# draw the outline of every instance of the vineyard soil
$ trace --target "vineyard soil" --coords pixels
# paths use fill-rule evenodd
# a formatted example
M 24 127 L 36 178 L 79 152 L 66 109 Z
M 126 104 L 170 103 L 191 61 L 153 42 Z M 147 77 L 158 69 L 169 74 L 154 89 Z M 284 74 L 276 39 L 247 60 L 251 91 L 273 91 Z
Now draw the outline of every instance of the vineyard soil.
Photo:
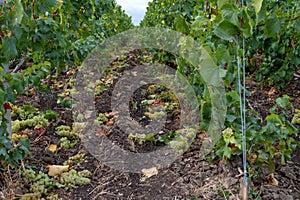
M 226 163 L 219 161 L 207 162 L 199 157 L 199 145 L 196 141 L 186 153 L 167 168 L 159 170 L 159 174 L 144 180 L 141 174 L 123 173 L 117 171 L 106 166 L 89 154 L 83 145 L 79 142 L 74 148 L 68 149 L 63 149 L 54 154 L 48 150 L 49 144 L 59 144 L 60 137 L 55 134 L 55 127 L 59 125 L 72 125 L 72 116 L 71 112 L 57 105 L 52 109 L 59 114 L 59 121 L 52 124 L 47 130 L 46 134 L 40 136 L 36 135 L 30 136 L 32 156 L 28 156 L 24 161 L 24 165 L 35 166 L 38 168 L 44 167 L 50 164 L 61 164 L 70 157 L 77 154 L 78 152 L 86 154 L 86 160 L 79 166 L 75 167 L 76 171 L 86 169 L 92 172 L 91 184 L 80 186 L 72 191 L 67 191 L 63 189 L 55 189 L 54 192 L 64 199 L 72 199 L 76 200 L 85 199 L 192 199 L 196 197 L 199 199 L 238 199 L 241 177 L 239 170 L 242 166 L 241 157 Z M 253 197 L 260 196 L 264 199 L 300 199 L 300 151 L 298 148 L 287 165 L 276 168 L 275 177 L 279 181 L 279 186 L 273 186 L 269 183 L 266 172 L 259 177 L 252 178 L 250 195 Z M 264 88 L 250 78 L 247 82 L 247 87 L 251 94 L 247 99 L 248 106 L 258 111 L 263 119 L 268 113 L 270 107 L 274 105 L 275 99 L 285 94 L 289 95 L 295 108 L 300 109 L 300 88 L 299 79 L 295 79 L 285 90 L 270 92 L 272 88 Z M 148 152 L 160 148 L 147 142 L 140 145 L 136 143 L 132 144 L 121 130 L 112 125 L 109 137 L 113 141 L 126 150 L 138 152 Z M 21 196 L 29 192 L 29 186 L 22 181 L 19 176 L 15 176 L 11 175 L 12 178 L 10 183 L 5 184 L 11 188 L 6 188 L 6 194 L 16 195 L 16 197 Z M 96 100 L 96 105 L 98 113 L 111 112 L 110 104 L 113 85 L 111 85 L 109 89 L 104 91 L 102 95 Z M 173 113 L 168 116 L 171 122 L 165 126 L 165 131 L 170 131 L 176 129 L 176 125 L 179 116 Z M 21 97 L 18 99 L 17 105 L 30 104 L 40 106 L 35 97 Z M 127 55 L 126 62 L 129 68 L 133 68 L 141 63 L 134 55 Z M 141 92 L 137 92 L 133 97 L 139 105 L 145 97 Z M 132 110 L 131 116 L 138 119 L 142 113 Z M 8 180 L 6 174 L 2 173 L 0 179 Z M 63 76 L 59 78 L 63 81 L 65 77 Z M 2 183 L 1 188 L 6 185 Z

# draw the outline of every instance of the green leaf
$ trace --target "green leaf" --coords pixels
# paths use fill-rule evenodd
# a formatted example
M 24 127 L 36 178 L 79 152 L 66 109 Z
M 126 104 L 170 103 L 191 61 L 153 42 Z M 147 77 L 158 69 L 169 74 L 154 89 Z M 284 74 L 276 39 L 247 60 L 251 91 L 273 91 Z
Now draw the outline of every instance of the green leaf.
M 54 111 L 50 110 L 46 110 L 45 114 L 45 118 L 49 120 L 52 120 L 58 118 L 59 115 Z
M 10 60 L 18 55 L 18 52 L 16 46 L 16 38 L 14 37 L 7 37 L 7 36 L 3 39 L 2 46 L 2 50 L 4 54 L 4 56 L 8 59 L 6 60 Z
M 170 141 L 170 138 L 166 135 L 162 135 L 158 137 L 157 141 L 162 143 L 166 143 Z
M 294 138 L 290 137 L 286 140 L 288 141 L 286 142 L 288 146 L 288 148 L 294 151 L 297 147 L 297 143 Z
M 0 136 L 0 146 L 1 144 L 0 148 L 2 145 L 7 149 L 11 149 L 13 147 L 11 142 L 8 138 L 4 136 Z
M 237 118 L 237 116 L 228 114 L 226 116 L 227 121 L 231 123 L 235 121 L 234 120 L 238 119 Z
M 27 149 L 29 150 L 30 146 L 30 142 L 29 139 L 25 138 L 21 138 L 20 141 L 21 145 Z
M 228 158 L 230 159 L 231 155 L 231 150 L 232 152 L 231 148 L 230 148 L 226 146 L 224 148 L 224 154 L 223 155 Z
M 7 98 L 6 100 L 13 103 L 16 101 L 17 95 L 12 87 L 12 85 L 10 85 L 6 88 L 6 92 Z
M 280 30 L 280 22 L 277 17 L 276 15 L 271 15 L 266 21 L 264 28 L 264 33 L 269 37 L 275 37 L 279 34 Z
M 300 20 L 295 20 L 294 26 L 297 33 L 300 33 Z
M 16 82 L 12 84 L 12 88 L 15 90 L 17 90 L 15 91 L 19 94 L 23 92 L 25 88 L 22 82 L 22 80 L 18 80 L 20 81 L 16 81 Z
M 35 7 L 37 4 L 37 8 L 39 12 L 43 13 L 49 11 L 47 12 L 51 11 L 52 7 L 57 6 L 55 5 L 59 5 L 59 2 L 56 0 L 39 0 L 38 3 L 35 4 Z
M 246 38 L 250 37 L 253 33 L 253 26 L 255 25 L 253 21 L 249 15 L 247 10 L 245 7 L 242 12 L 242 33 L 245 38 Z
M 19 43 L 21 38 L 21 37 L 23 33 L 23 29 L 19 26 L 15 26 L 13 31 L 14 35 L 16 38 Z
M 265 22 L 267 15 L 267 2 L 265 1 L 263 1 L 262 6 L 259 13 L 258 14 L 258 24 L 262 23 L 266 23 Z
M 155 139 L 153 134 L 147 134 L 145 138 L 146 141 L 151 142 L 155 142 Z
M 280 120 L 278 115 L 276 114 L 270 114 L 272 115 L 268 115 L 266 118 L 267 122 L 268 121 L 273 119 Z
M 237 27 L 240 27 L 240 24 L 238 16 L 239 14 L 239 9 L 234 5 L 228 5 L 228 4 L 224 6 L 222 10 L 222 19 L 227 21 L 231 23 Z
M 4 155 L 2 156 L 7 157 L 8 155 L 7 154 L 7 150 L 5 148 L 1 147 L 0 148 L 0 155 Z
M 226 4 L 233 3 L 233 0 L 218 0 L 217 3 L 219 7 L 220 8 L 221 8 Z
M 0 104 L 2 105 L 4 103 L 5 99 L 5 90 L 4 92 L 2 88 L 0 88 Z
M 269 167 L 269 173 L 273 173 L 275 170 L 275 165 L 274 160 L 270 158 L 268 163 Z
M 19 148 L 17 148 L 13 151 L 12 155 L 12 159 L 15 161 L 22 160 L 24 157 Z
M 74 142 L 70 144 L 70 147 L 73 148 L 76 146 L 77 142 L 77 140 L 74 141 Z
M 261 160 L 266 161 L 268 158 L 268 156 L 264 151 L 260 150 L 258 152 L 258 158 Z
M 286 142 L 285 141 L 281 139 L 279 142 L 278 148 L 282 153 L 286 148 Z
M 287 95 L 283 95 L 283 97 L 281 98 L 277 98 L 276 100 L 276 104 L 283 108 L 288 107 L 292 109 L 293 109 L 293 106 L 289 100 L 291 98 Z
M 231 62 L 232 59 L 230 54 L 229 51 L 224 44 L 220 44 L 222 45 L 219 45 L 215 53 L 217 58 L 218 62 L 222 64 Z
M 181 16 L 177 16 L 175 19 L 175 22 L 176 30 L 183 33 L 187 33 L 187 35 L 190 31 L 190 29 L 187 21 Z
M 256 15 L 256 25 L 258 22 L 258 14 L 260 11 L 262 7 L 263 0 L 254 0 L 254 7 Z
M 15 22 L 16 24 L 20 24 L 22 20 L 24 13 L 23 4 L 22 6 L 21 0 L 17 0 L 15 4 Z
M 214 34 L 220 38 L 224 40 L 226 40 L 232 42 L 234 41 L 234 37 L 238 34 L 238 28 L 230 22 L 225 20 L 222 20 L 221 22 L 217 24 L 214 30 Z

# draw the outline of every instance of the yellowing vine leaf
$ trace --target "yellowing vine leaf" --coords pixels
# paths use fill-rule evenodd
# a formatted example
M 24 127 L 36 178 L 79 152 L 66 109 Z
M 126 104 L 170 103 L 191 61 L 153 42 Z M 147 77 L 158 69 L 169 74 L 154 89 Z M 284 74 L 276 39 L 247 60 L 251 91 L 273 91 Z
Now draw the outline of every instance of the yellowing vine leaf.
M 54 153 L 58 150 L 57 145 L 53 144 L 49 144 L 51 145 L 48 147 L 48 150 Z
M 258 14 L 260 11 L 262 6 L 263 0 L 254 0 L 254 7 L 256 15 L 256 25 L 258 22 Z

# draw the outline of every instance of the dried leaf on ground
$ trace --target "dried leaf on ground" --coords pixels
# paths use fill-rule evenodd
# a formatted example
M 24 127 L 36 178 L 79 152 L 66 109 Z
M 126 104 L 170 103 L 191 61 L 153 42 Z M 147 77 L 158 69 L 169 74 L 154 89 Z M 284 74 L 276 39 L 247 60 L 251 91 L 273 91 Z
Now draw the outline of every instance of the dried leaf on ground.
M 275 178 L 273 173 L 269 175 L 268 178 L 269 184 L 276 186 L 280 185 L 279 184 L 278 180 Z
M 58 146 L 54 144 L 50 144 L 48 148 L 48 150 L 54 153 L 59 150 L 57 147 Z
M 158 169 L 155 167 L 147 169 L 142 169 L 142 173 L 145 177 L 149 178 L 158 174 Z
M 268 91 L 268 95 L 272 95 L 276 93 L 276 89 L 273 87 Z
M 64 172 L 67 172 L 69 169 L 69 165 L 49 165 L 47 166 L 46 167 L 47 171 L 48 169 L 48 175 L 51 176 L 55 176 L 60 174 Z
M 108 132 L 104 129 L 102 130 L 97 132 L 97 136 L 100 137 L 109 135 L 108 134 Z
M 112 119 L 111 119 L 105 123 L 107 124 L 105 125 L 110 126 L 114 124 L 114 120 Z
M 114 112 L 112 112 L 107 113 L 106 111 L 105 115 L 107 118 L 111 118 L 115 116 L 117 113 L 118 115 L 118 111 L 112 111 Z
M 42 127 L 34 129 L 35 133 L 40 136 L 45 134 L 46 132 L 46 128 Z

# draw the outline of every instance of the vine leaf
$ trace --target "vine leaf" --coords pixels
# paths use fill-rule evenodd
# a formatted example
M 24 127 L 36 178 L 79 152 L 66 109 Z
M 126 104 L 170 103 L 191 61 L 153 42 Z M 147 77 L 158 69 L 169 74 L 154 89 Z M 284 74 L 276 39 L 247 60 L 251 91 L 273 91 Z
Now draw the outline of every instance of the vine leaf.
M 17 0 L 19 1 L 16 1 L 15 8 L 15 13 L 14 11 L 15 16 L 14 19 L 15 17 L 14 21 L 15 20 L 13 24 L 13 25 L 18 24 L 20 24 L 22 20 L 24 14 L 24 10 L 22 5 L 21 0 Z
M 234 35 L 235 37 L 238 33 L 238 28 L 230 22 L 226 20 L 223 20 L 219 23 L 218 23 L 214 30 L 214 34 L 220 38 L 224 40 L 226 40 L 232 42 L 234 39 Z
M 256 15 L 256 26 L 258 22 L 258 14 L 260 11 L 262 7 L 263 0 L 254 0 L 254 7 Z
M 187 21 L 181 16 L 177 16 L 175 19 L 175 23 L 177 31 L 179 31 L 183 33 L 187 33 L 187 34 L 191 31 L 188 29 L 190 29 Z
M 242 25 L 241 30 L 244 37 L 248 38 L 248 37 L 252 36 L 253 32 L 253 26 L 255 26 L 255 25 L 253 21 L 249 15 L 246 9 L 243 9 L 242 14 Z
M 39 3 L 37 4 L 35 4 L 35 8 L 37 8 L 40 13 L 49 12 L 50 12 L 53 7 L 60 4 L 60 2 L 56 0 L 41 0 L 37 2 Z
M 220 8 L 224 7 L 222 6 L 229 3 L 234 3 L 233 0 L 218 0 L 217 5 L 218 3 L 219 8 Z
M 231 23 L 237 27 L 240 27 L 240 23 L 238 15 L 239 15 L 239 9 L 234 5 L 230 5 L 228 4 L 224 6 L 222 10 L 222 19 L 225 20 L 226 20 Z
M 3 51 L 5 58 L 6 56 L 7 60 L 9 60 L 15 57 L 16 55 L 17 57 L 18 52 L 16 46 L 16 38 L 14 37 L 5 37 L 3 40 L 2 46 L 4 53 Z
M 266 21 L 264 29 L 265 36 L 266 34 L 269 37 L 276 37 L 278 33 L 279 35 L 280 29 L 280 22 L 276 15 L 271 15 Z

